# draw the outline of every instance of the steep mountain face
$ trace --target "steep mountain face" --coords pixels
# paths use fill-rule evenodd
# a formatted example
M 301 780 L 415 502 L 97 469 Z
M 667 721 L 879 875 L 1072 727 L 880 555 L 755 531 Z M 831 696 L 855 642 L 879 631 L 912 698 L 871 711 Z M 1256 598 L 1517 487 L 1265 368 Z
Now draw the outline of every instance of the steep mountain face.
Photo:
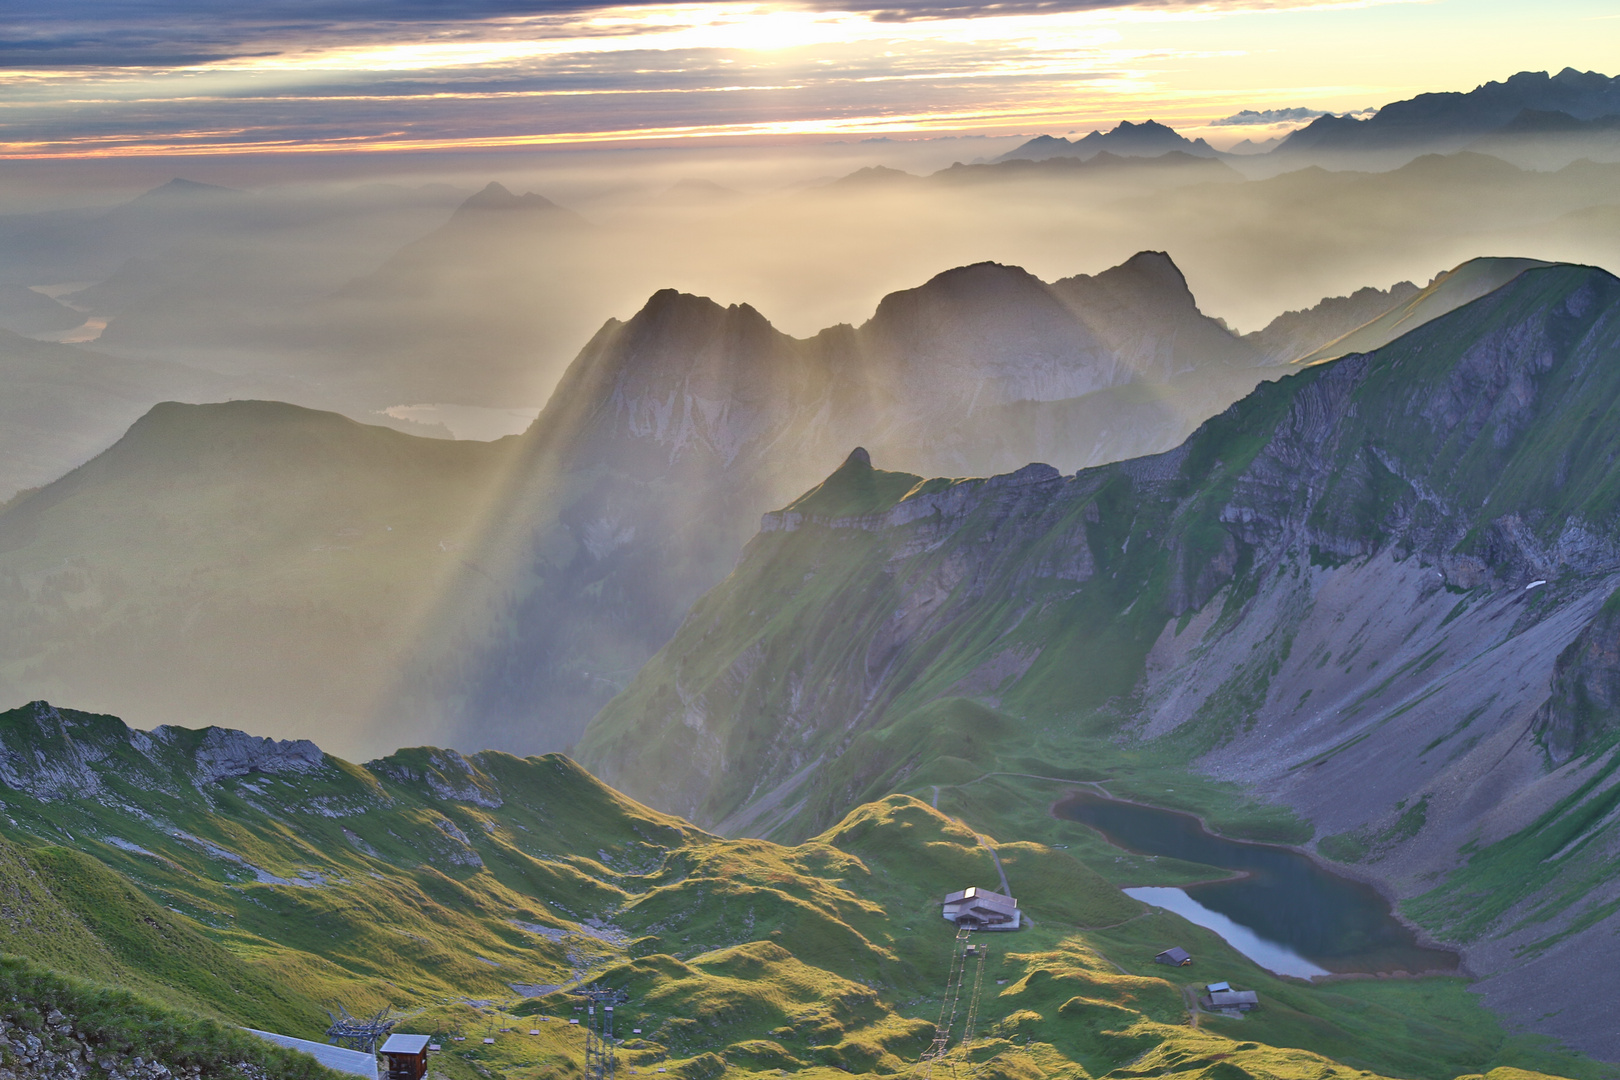
M 458 744 L 523 750 L 570 745 L 588 720 L 670 635 L 693 600 L 727 573 L 760 511 L 815 466 L 817 426 L 830 415 L 831 369 L 812 344 L 788 338 L 746 306 L 721 307 L 708 300 L 666 290 L 627 323 L 610 323 L 588 344 L 519 446 L 487 531 L 471 547 L 392 706 L 429 722 L 450 701 L 455 724 L 444 736 Z
M 817 489 L 767 519 L 736 572 L 695 607 L 680 632 L 591 726 L 579 749 L 584 762 L 638 797 L 732 829 L 789 836 L 813 832 L 852 804 L 889 791 L 960 785 L 997 768 L 1052 776 L 1051 768 L 1175 763 L 1293 809 L 1318 849 L 1401 896 L 1407 918 L 1460 949 L 1492 1005 L 1604 1057 L 1620 1048 L 1596 1019 L 1590 964 L 1614 930 L 1617 775 L 1611 594 L 1620 583 L 1620 452 L 1612 435 L 1620 394 L 1620 281 L 1590 267 L 1540 267 L 1372 353 L 1357 353 L 1260 387 L 1170 453 L 1064 475 L 1042 464 L 987 480 L 945 481 L 874 470 L 859 453 Z M 1002 719 L 978 725 L 986 743 L 928 720 L 941 701 L 966 696 L 997 708 Z M 1137 797 L 1175 802 L 1160 786 Z
M 1473 259 L 1438 276 L 1425 287 L 1410 293 L 1391 289 L 1392 301 L 1382 313 L 1312 350 L 1296 354 L 1292 363 L 1307 365 L 1357 352 L 1371 351 L 1389 343 L 1408 331 L 1500 288 L 1527 270 L 1549 265 L 1538 260 L 1498 258 Z M 1272 330 L 1269 325 L 1262 338 Z
M 82 1014 L 99 1001 L 104 1015 L 52 1017 L 44 1042 L 87 1037 L 116 1008 L 123 1042 L 144 1037 L 168 1058 L 176 1018 L 104 987 L 69 987 L 40 965 L 108 981 L 117 960 L 96 969 L 98 939 L 141 957 L 139 989 L 181 987 L 191 1008 L 233 1019 L 245 1012 L 316 1038 L 325 1023 L 310 998 L 360 1013 L 395 1007 L 414 1031 L 470 1035 L 466 1047 L 446 1038 L 433 1068 L 451 1078 L 575 1071 L 583 1056 L 573 989 L 593 982 L 627 991 L 618 1008 L 620 1066 L 681 1076 L 777 1076 L 786 1071 L 891 1076 L 909 1068 L 931 1041 L 947 983 L 963 966 L 937 904 L 944 890 L 1009 878 L 1030 921 L 1017 935 L 989 935 L 972 998 L 976 1037 L 951 1057 L 1008 1080 L 1054 1071 L 1098 1075 L 1129 1066 L 1189 1080 L 1224 1066 L 1251 1075 L 1314 1077 L 1346 1069 L 1324 1052 L 1352 1062 L 1360 1075 L 1442 1080 L 1511 1065 L 1497 1080 L 1540 1080 L 1538 1069 L 1598 1080 L 1600 1066 L 1504 1033 L 1455 980 L 1313 983 L 1272 977 L 1210 933 L 1131 900 L 1063 845 L 997 838 L 903 795 L 859 807 L 816 838 L 794 846 L 720 838 L 622 797 L 561 756 L 526 759 L 416 747 L 356 766 L 304 742 L 277 742 L 222 728 L 131 730 L 118 720 L 35 703 L 0 715 L 0 895 L 31 905 L 0 919 L 0 948 L 31 959 L 0 964 L 8 1011 L 21 998 Z M 1266 1009 L 1241 1021 L 1205 1014 L 1194 1026 L 1176 976 L 1151 960 L 1160 940 L 1174 936 L 1197 950 L 1202 978 L 1229 978 L 1262 993 Z M 1178 883 L 1211 868 L 1183 863 L 1154 868 L 1159 880 Z M 70 879 L 78 910 L 53 906 L 49 889 Z M 190 1053 L 209 1047 L 193 1028 Z
M 1153 157 L 1176 151 L 1199 157 L 1216 157 L 1218 153 L 1202 139 L 1190 140 L 1171 129 L 1150 119 L 1140 124 L 1124 120 L 1108 132 L 1094 131 L 1077 140 L 1048 136 L 1039 136 L 999 157 L 996 161 L 1025 160 L 1042 160 L 1054 157 L 1072 157 L 1086 159 L 1103 152 L 1129 157 Z
M 1165 448 L 1268 373 L 1252 348 L 1199 310 L 1177 268 L 1162 253 L 1144 253 L 1103 274 L 1047 284 L 1017 268 L 988 263 L 953 270 L 884 300 L 862 328 L 834 327 L 806 341 L 780 334 L 755 310 L 664 291 L 626 324 L 611 323 L 586 347 L 527 436 L 497 523 L 452 589 L 422 657 L 389 710 L 410 714 L 422 702 L 459 701 L 456 743 L 517 749 L 572 744 L 585 724 L 675 630 L 695 599 L 727 574 L 761 513 L 815 482 L 857 442 L 920 473 L 983 474 L 1045 457 L 1070 467 Z

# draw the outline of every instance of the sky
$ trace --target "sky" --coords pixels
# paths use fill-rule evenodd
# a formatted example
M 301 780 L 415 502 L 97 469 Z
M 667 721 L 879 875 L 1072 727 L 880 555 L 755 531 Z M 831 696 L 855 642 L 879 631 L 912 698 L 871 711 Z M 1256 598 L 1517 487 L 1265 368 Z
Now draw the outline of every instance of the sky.
M 358 154 L 872 138 L 916 139 L 961 134 L 1075 133 L 1151 117 L 1222 144 L 1287 129 L 1216 123 L 1246 110 L 1356 111 L 1430 90 L 1461 90 L 1523 70 L 1612 70 L 1620 53 L 1620 17 L 1612 0 L 1102 0 L 1011 0 L 989 5 L 949 0 L 849 0 L 602 3 L 591 0 L 262 0 L 246 5 L 204 0 L 9 0 L 0 16 L 0 159 L 101 159 L 171 155 Z

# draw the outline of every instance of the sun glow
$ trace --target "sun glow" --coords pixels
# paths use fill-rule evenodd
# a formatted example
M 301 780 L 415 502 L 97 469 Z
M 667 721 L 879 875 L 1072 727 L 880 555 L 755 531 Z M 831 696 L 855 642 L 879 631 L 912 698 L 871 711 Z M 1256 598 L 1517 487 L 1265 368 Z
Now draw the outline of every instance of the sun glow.
M 1242 109 L 1303 106 L 1340 112 L 1373 106 L 1426 88 L 1380 86 L 1366 63 L 1314 62 L 1289 48 L 1301 19 L 1353 29 L 1362 37 L 1422 50 L 1422 34 L 1390 35 L 1387 26 L 1460 0 L 1286 0 L 1041 11 L 919 7 L 822 9 L 798 5 L 721 0 L 565 10 L 521 17 L 331 26 L 318 33 L 273 27 L 185 62 L 69 65 L 0 71 L 0 156 L 19 158 L 499 148 L 702 139 L 1067 131 L 1150 117 L 1191 131 Z

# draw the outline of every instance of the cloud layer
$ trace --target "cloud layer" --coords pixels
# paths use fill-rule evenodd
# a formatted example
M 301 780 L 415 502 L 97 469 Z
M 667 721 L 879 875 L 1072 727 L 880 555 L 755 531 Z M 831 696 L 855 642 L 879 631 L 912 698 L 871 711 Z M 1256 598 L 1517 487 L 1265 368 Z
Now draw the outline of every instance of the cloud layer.
M 952 131 L 1027 132 L 1188 110 L 1161 85 L 1164 71 L 1244 49 L 1140 42 L 1142 27 L 1219 24 L 1224 19 L 1299 9 L 1356 11 L 1406 0 L 1011 0 L 987 5 L 945 0 L 809 0 L 809 6 L 726 0 L 675 3 L 653 0 L 466 0 L 447 18 L 445 4 L 423 0 L 273 0 L 226 6 L 215 0 L 21 0 L 0 24 L 0 156 L 17 158 L 541 145 L 703 136 L 871 135 Z M 1211 99 L 1196 106 L 1206 117 L 1240 103 Z

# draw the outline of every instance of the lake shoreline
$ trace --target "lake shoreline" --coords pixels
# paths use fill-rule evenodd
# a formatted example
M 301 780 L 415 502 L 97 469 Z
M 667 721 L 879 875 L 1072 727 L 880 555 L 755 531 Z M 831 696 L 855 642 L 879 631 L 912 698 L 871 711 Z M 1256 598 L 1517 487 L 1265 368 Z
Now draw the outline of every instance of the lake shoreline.
M 1104 800 L 1191 819 L 1207 836 L 1223 842 L 1288 852 L 1305 859 L 1324 874 L 1371 888 L 1383 901 L 1390 918 L 1410 934 L 1416 947 L 1424 950 L 1449 954 L 1457 960 L 1455 969 L 1432 968 L 1416 971 L 1397 969 L 1387 972 L 1334 972 L 1311 977 L 1317 980 L 1364 979 L 1437 976 L 1478 978 L 1468 967 L 1466 955 L 1462 950 L 1436 940 L 1423 928 L 1411 922 L 1398 909 L 1399 897 L 1385 880 L 1370 873 L 1327 860 L 1312 850 L 1298 845 L 1253 840 L 1227 836 L 1214 829 L 1202 814 L 1190 810 L 1174 809 L 1116 795 L 1103 786 L 1111 780 L 1077 782 L 1069 792 L 1052 800 L 1048 808 L 1049 816 L 1093 829 L 1112 846 L 1136 855 L 1144 854 L 1123 846 L 1100 829 L 1060 813 L 1061 806 L 1089 795 Z M 1250 871 L 1234 870 L 1228 876 L 1183 883 L 1172 887 L 1183 889 L 1238 881 L 1252 876 Z M 1126 884 L 1119 888 L 1145 887 Z

